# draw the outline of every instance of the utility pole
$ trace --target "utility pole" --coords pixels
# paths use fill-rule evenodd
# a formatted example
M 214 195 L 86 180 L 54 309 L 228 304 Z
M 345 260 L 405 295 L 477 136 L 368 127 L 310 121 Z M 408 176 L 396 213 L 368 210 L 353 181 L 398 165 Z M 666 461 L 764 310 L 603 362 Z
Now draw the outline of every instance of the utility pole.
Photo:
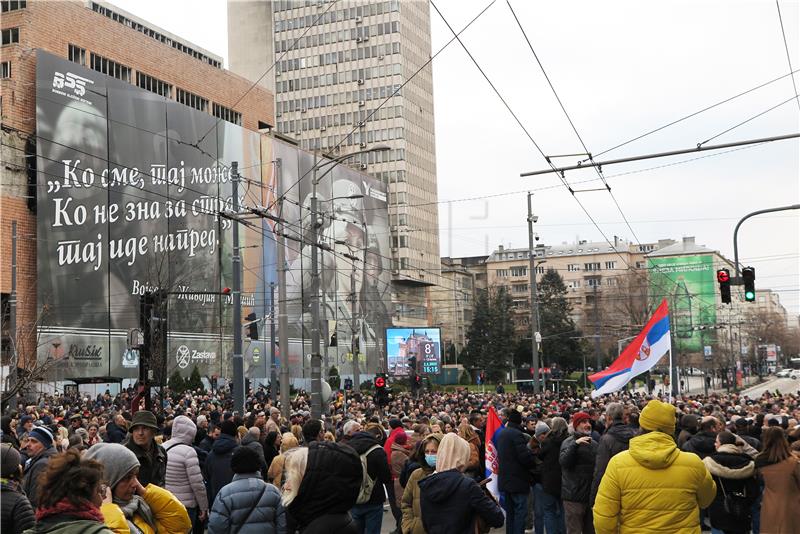
M 235 217 L 232 228 L 233 244 L 232 266 L 233 270 L 232 292 L 233 300 L 233 382 L 234 408 L 243 418 L 244 412 L 246 392 L 244 390 L 245 386 L 244 365 L 242 350 L 241 291 L 241 262 L 239 242 L 239 220 Z M 240 178 L 238 171 L 238 162 L 231 162 L 232 206 L 233 213 L 238 215 L 239 209 L 238 186 Z
M 277 396 L 276 357 L 276 344 L 275 305 L 275 283 L 270 281 L 270 368 L 270 397 L 272 405 L 275 405 Z
M 598 298 L 597 283 L 599 283 L 599 278 L 597 278 L 593 289 L 594 301 L 594 313 L 595 335 L 594 333 L 596 365 L 595 372 L 599 372 L 601 369 L 601 353 L 599 324 L 598 303 Z
M 353 365 L 354 387 L 356 391 L 360 391 L 360 381 L 358 345 L 356 310 L 356 292 L 355 277 L 356 265 L 354 260 L 353 262 L 353 268 L 351 276 L 350 292 L 351 304 L 351 352 L 353 356 Z
M 11 220 L 11 227 L 12 238 L 11 247 L 11 292 L 9 300 L 9 309 L 10 315 L 9 326 L 9 330 L 12 337 L 12 343 L 11 347 L 12 351 L 11 360 L 12 363 L 9 375 L 9 388 L 12 389 L 16 386 L 19 365 L 17 343 L 18 345 L 17 318 L 17 225 L 17 220 Z M 18 395 L 16 394 L 9 400 L 9 410 L 16 410 Z
M 285 246 L 284 227 L 283 223 L 278 221 L 275 226 L 277 252 L 276 256 L 278 281 L 278 324 L 279 346 L 281 357 L 280 380 L 280 392 L 281 414 L 288 421 L 291 409 L 289 375 L 289 353 L 287 299 L 286 288 L 286 274 L 287 268 L 285 256 Z M 278 188 L 279 192 L 282 182 L 282 158 L 277 158 L 275 164 Z M 283 196 L 279 194 L 277 205 L 278 215 L 282 217 Z
M 318 213 L 317 182 L 318 151 L 315 150 L 312 180 L 311 213 L 310 219 L 312 227 L 313 239 L 311 246 L 311 330 L 311 418 L 320 420 L 322 411 L 321 390 L 321 362 L 320 339 L 320 315 L 319 292 L 320 288 L 318 259 L 319 231 L 321 221 Z
M 538 319 L 538 298 L 536 286 L 536 259 L 534 247 L 534 235 L 533 226 L 538 218 L 533 215 L 532 206 L 532 199 L 533 193 L 529 192 L 527 197 L 528 203 L 528 215 L 527 219 L 528 223 L 529 243 L 529 268 L 531 311 L 530 323 L 531 329 L 532 367 L 533 390 L 534 394 L 540 393 L 539 372 L 539 356 L 537 339 L 537 334 L 539 330 Z

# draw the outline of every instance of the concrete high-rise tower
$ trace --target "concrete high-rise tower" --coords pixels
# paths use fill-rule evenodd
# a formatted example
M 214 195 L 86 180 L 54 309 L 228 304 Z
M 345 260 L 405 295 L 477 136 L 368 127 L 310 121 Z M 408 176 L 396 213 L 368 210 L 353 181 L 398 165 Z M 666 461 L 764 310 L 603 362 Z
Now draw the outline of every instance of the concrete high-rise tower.
M 440 270 L 432 72 L 430 64 L 416 73 L 431 56 L 430 12 L 428 2 L 389 0 L 378 1 L 284 0 L 266 1 L 228 0 L 229 69 L 263 85 L 275 94 L 275 130 L 298 141 L 300 148 L 341 155 L 381 144 L 391 146 L 391 151 L 371 153 L 349 162 L 388 184 L 392 241 L 392 274 L 396 324 L 419 324 L 431 321 L 428 287 L 439 283 Z M 408 82 L 395 96 L 391 96 L 404 82 Z

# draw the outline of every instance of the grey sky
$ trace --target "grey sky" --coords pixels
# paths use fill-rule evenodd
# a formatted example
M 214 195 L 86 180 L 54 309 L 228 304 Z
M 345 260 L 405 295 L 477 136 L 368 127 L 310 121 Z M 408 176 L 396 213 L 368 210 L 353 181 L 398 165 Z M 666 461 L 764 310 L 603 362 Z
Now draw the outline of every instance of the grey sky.
M 628 139 L 789 72 L 775 1 L 541 2 L 510 1 L 586 146 L 595 154 Z M 498 245 L 527 246 L 525 189 L 537 191 L 534 202 L 542 244 L 556 244 L 577 239 L 602 240 L 602 235 L 555 176 L 520 178 L 519 173 L 548 167 L 458 43 L 454 42 L 434 60 L 437 160 L 440 208 L 441 254 L 454 256 L 488 254 Z M 627 227 L 608 192 L 578 193 L 578 197 L 606 235 L 645 242 L 690 236 L 732 258 L 732 233 L 737 220 L 749 211 L 800 202 L 800 141 L 791 140 L 720 154 L 710 152 L 606 167 L 603 172 L 635 234 Z M 462 37 L 463 42 L 547 155 L 582 152 L 581 148 L 517 26 L 505 0 L 497 0 Z M 757 269 L 757 287 L 774 287 L 791 314 L 800 313 L 800 213 L 796 211 L 749 220 L 740 231 L 740 256 Z M 610 158 L 691 147 L 795 95 L 790 77 L 605 155 Z M 227 58 L 226 6 L 224 1 L 167 1 L 117 0 L 112 3 Z M 714 144 L 800 131 L 800 107 L 794 100 L 710 142 Z M 436 5 L 457 32 L 488 4 L 489 0 L 436 0 Z M 780 3 L 793 69 L 800 69 L 800 2 L 784 0 Z M 434 53 L 453 37 L 433 7 L 431 11 Z M 600 187 L 595 171 L 585 170 L 566 174 L 575 189 Z M 576 157 L 557 160 L 563 164 L 575 163 Z M 711 155 L 688 163 L 665 165 Z

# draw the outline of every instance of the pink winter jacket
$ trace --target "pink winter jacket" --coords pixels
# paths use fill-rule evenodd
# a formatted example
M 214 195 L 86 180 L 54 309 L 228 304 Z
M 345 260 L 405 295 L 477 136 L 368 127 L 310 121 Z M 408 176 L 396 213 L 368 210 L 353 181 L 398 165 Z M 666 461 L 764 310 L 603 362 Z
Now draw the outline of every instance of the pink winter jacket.
M 162 445 L 167 452 L 167 459 L 165 488 L 172 493 L 187 508 L 199 507 L 199 511 L 207 511 L 209 507 L 208 499 L 197 454 L 192 445 L 196 432 L 196 424 L 186 416 L 179 416 L 174 419 L 172 427 L 172 437 Z

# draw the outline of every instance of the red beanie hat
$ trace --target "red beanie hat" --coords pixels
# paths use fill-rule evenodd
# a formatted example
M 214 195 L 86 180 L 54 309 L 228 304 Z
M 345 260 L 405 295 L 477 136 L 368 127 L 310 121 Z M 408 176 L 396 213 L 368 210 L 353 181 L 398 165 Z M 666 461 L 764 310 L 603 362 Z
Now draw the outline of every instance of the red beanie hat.
M 583 421 L 591 419 L 590 418 L 589 414 L 583 411 L 575 413 L 572 417 L 572 422 L 573 428 L 577 428 L 575 427 Z

